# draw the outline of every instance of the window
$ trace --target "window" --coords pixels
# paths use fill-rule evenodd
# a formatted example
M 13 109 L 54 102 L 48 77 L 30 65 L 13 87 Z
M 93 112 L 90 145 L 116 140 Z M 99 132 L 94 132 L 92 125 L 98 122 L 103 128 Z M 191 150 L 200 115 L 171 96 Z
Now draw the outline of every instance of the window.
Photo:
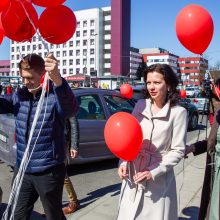
M 52 45 L 51 43 L 50 48 L 53 49 L 54 47 L 53 43 Z
M 77 24 L 77 28 L 80 28 L 80 22 L 78 20 Z
M 60 57 L 60 52 L 58 50 L 56 53 L 57 58 L 58 57 Z
M 28 52 L 30 49 L 30 45 L 28 45 L 27 48 Z
M 90 54 L 94 54 L 94 49 L 90 49 Z
M 83 59 L 83 65 L 87 65 L 87 59 Z
M 104 98 L 106 102 L 108 108 L 111 114 L 113 114 L 117 112 L 126 112 L 131 113 L 133 111 L 133 107 L 132 103 L 128 100 L 117 96 L 113 96 L 108 95 L 104 96 Z M 103 88 L 104 86 L 108 87 L 108 83 L 107 85 L 102 85 Z
M 80 59 L 76 59 L 76 65 L 80 65 Z
M 87 40 L 83 40 L 83 46 L 87 46 Z
M 90 39 L 90 45 L 94 45 L 95 40 L 94 39 Z
M 92 28 L 92 30 L 90 30 L 90 36 L 92 36 L 96 33 L 95 32 Z
M 76 74 L 79 74 L 80 73 L 80 69 L 78 68 L 76 68 Z
M 76 50 L 76 56 L 79 56 L 80 54 L 80 50 Z
M 87 68 L 85 66 L 83 69 L 83 74 L 87 74 Z
M 67 44 L 66 46 L 66 43 L 63 43 L 63 48 L 66 48 Z
M 87 27 L 87 21 L 83 21 L 83 27 Z
M 83 55 L 86 56 L 87 56 L 87 49 L 83 49 Z
M 73 65 L 73 59 L 70 59 L 69 61 L 69 65 Z
M 95 25 L 95 21 L 94 20 L 90 20 L 90 26 L 94 26 Z
M 80 41 L 78 39 L 76 42 L 76 46 L 80 46 Z
M 94 58 L 90 58 L 90 64 L 94 64 Z
M 25 49 L 25 46 L 22 46 L 22 51 L 26 50 Z
M 73 56 L 73 50 L 70 50 L 69 52 L 69 56 Z
M 73 69 L 69 69 L 69 74 L 73 74 Z
M 14 55 L 13 56 L 12 54 L 11 59 L 14 60 Z
M 36 50 L 36 45 L 33 45 L 33 50 Z
M 76 31 L 76 37 L 80 37 L 80 31 Z
M 66 69 L 63 69 L 63 74 L 65 75 L 67 73 Z
M 39 51 L 41 48 L 42 50 L 42 45 L 40 43 L 38 46 Z
M 66 60 L 63 60 L 63 66 L 66 66 L 67 63 Z
M 65 51 L 63 51 L 63 55 L 64 57 L 67 56 L 67 52 Z
M 87 36 L 87 31 L 85 30 L 84 29 L 83 34 L 84 37 Z
M 87 95 L 83 96 L 78 96 L 77 99 L 79 104 L 80 102 L 79 110 L 76 117 L 79 119 L 92 120 L 102 120 L 106 119 L 102 105 L 100 99 L 97 95 Z
M 69 44 L 70 47 L 73 46 L 73 41 L 70 41 Z

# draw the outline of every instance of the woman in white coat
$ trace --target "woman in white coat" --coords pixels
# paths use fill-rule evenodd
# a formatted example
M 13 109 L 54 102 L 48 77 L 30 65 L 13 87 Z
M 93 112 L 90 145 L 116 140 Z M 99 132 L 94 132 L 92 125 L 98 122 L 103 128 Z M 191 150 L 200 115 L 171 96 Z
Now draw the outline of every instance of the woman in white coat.
M 166 64 L 154 64 L 147 68 L 144 74 L 146 86 L 146 99 L 139 100 L 134 109 L 133 114 L 137 119 L 142 127 L 143 135 L 143 142 L 141 150 L 135 160 L 130 162 L 122 161 L 119 166 L 118 172 L 119 176 L 123 179 L 121 191 L 118 215 L 117 220 L 177 220 L 177 206 L 176 183 L 173 168 L 184 156 L 186 141 L 187 119 L 187 111 L 182 107 L 178 105 L 179 94 L 176 89 L 178 83 L 178 79 L 170 66 Z

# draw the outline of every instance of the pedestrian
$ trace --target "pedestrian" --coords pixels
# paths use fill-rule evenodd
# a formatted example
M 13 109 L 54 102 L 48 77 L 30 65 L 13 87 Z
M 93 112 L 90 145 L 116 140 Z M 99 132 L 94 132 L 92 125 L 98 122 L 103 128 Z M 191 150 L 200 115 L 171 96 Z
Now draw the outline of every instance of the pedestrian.
M 219 174 L 220 168 L 220 131 L 219 127 L 220 121 L 220 108 L 216 110 L 212 127 L 209 135 L 208 140 L 199 141 L 193 144 L 186 148 L 186 154 L 193 152 L 194 156 L 200 155 L 202 153 L 207 152 L 206 165 L 205 169 L 205 173 L 202 191 L 201 198 L 198 220 L 215 220 L 220 219 L 220 181 L 220 172 Z
M 178 80 L 175 74 L 170 66 L 166 64 L 155 64 L 148 67 L 144 72 L 144 78 L 146 85 L 146 99 L 142 99 L 138 101 L 133 111 L 133 114 L 140 124 L 143 132 L 143 143 L 140 151 L 136 158 L 131 162 L 121 161 L 119 167 L 118 172 L 119 176 L 123 179 L 121 191 L 118 215 L 117 220 L 125 220 L 177 220 L 177 206 L 176 183 L 173 168 L 184 156 L 186 140 L 187 120 L 187 113 L 186 109 L 178 105 L 179 95 L 177 90 Z
M 79 126 L 78 121 L 76 117 L 72 117 L 68 119 L 67 118 L 66 127 L 66 133 L 67 147 L 67 151 L 66 166 L 67 164 L 68 157 L 70 153 L 70 155 L 72 159 L 76 158 L 78 154 L 79 140 Z M 69 201 L 68 206 L 64 207 L 63 210 L 64 214 L 70 214 L 74 212 L 78 209 L 80 205 L 78 199 L 77 200 L 77 195 L 75 191 L 72 183 L 66 171 L 66 174 L 64 182 L 64 188 L 66 189 L 69 199 Z
M 66 118 L 73 116 L 77 112 L 78 106 L 73 93 L 65 80 L 61 76 L 58 69 L 58 62 L 52 54 L 49 54 L 44 61 L 38 54 L 29 54 L 20 61 L 19 65 L 20 75 L 25 87 L 10 95 L 0 96 L 0 113 L 15 113 L 15 128 L 17 152 L 17 158 L 14 173 L 14 179 L 18 171 L 26 148 L 29 135 L 41 94 L 42 90 L 40 82 L 43 75 L 47 70 L 50 80 L 49 89 L 43 104 L 43 108 L 47 107 L 46 111 L 42 110 L 38 119 L 34 133 L 30 145 L 30 150 L 35 145 L 33 153 L 31 157 L 24 175 L 14 216 L 14 220 L 26 220 L 30 219 L 31 212 L 38 197 L 40 197 L 47 220 L 66 220 L 62 210 L 62 196 L 64 179 L 66 170 L 64 162 L 65 156 L 65 141 L 64 130 Z
M 10 84 L 7 86 L 7 90 L 6 94 L 10 95 L 12 92 L 12 88 Z
M 220 98 L 219 100 L 220 94 L 220 78 L 217 78 L 214 82 L 210 84 L 210 90 L 209 94 L 210 93 L 208 98 L 209 100 L 209 117 L 210 125 L 211 127 L 214 121 L 214 116 L 216 109 L 218 109 L 220 106 Z

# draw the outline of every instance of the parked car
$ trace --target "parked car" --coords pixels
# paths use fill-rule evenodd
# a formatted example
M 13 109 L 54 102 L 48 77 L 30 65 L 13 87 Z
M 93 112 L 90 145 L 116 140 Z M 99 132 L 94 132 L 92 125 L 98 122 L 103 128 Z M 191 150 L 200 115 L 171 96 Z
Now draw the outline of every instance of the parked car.
M 205 113 L 205 114 L 209 112 L 209 100 L 206 96 L 205 98 L 201 93 L 199 94 L 198 94 L 196 98 L 192 98 L 191 100 L 197 108 L 200 113 Z
M 195 97 L 195 88 L 191 87 L 187 87 L 186 90 L 186 96 L 189 97 Z
M 83 88 L 79 89 L 74 89 L 74 93 L 80 105 L 80 107 L 77 116 L 79 123 L 80 136 L 79 145 L 79 150 L 78 157 L 75 159 L 68 158 L 69 164 L 76 163 L 82 163 L 101 160 L 113 158 L 115 157 L 110 151 L 106 145 L 104 138 L 104 127 L 109 117 L 113 114 L 117 112 L 127 112 L 131 113 L 134 107 L 135 103 L 134 101 L 123 98 L 118 91 L 112 90 L 107 90 L 91 88 Z M 0 115 L 0 159 L 4 161 L 11 166 L 14 166 L 15 162 L 16 154 L 16 145 L 14 139 L 14 117 L 11 113 L 6 115 Z

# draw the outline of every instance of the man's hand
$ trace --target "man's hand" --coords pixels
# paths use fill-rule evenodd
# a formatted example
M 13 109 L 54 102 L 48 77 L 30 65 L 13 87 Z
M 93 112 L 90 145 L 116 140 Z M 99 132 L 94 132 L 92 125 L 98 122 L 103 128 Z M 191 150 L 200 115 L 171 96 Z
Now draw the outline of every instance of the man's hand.
M 128 176 L 127 171 L 127 166 L 123 165 L 121 165 L 118 169 L 118 174 L 121 179 L 123 179 L 127 177 Z
M 50 79 L 54 82 L 55 86 L 59 86 L 62 85 L 62 79 L 58 69 L 58 62 L 54 56 L 50 53 L 45 60 L 45 69 L 49 74 Z
M 70 149 L 70 155 L 72 159 L 76 158 L 78 154 L 78 151 L 74 149 Z
M 138 183 L 144 180 L 144 179 L 149 180 L 153 179 L 152 178 L 152 175 L 150 171 L 146 170 L 146 171 L 136 173 L 133 177 L 135 183 Z

